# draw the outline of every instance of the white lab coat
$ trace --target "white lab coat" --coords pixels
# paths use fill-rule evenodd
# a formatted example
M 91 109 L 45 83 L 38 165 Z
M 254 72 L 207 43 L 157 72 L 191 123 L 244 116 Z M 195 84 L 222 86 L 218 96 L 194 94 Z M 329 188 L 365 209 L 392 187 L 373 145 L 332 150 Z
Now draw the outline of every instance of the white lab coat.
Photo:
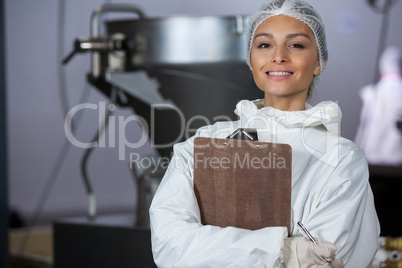
M 389 165 L 402 165 L 402 133 L 397 127 L 397 122 L 402 120 L 402 79 L 400 73 L 390 73 L 384 75 L 380 81 L 375 85 L 368 85 L 361 89 L 360 94 L 363 104 L 360 119 L 360 124 L 356 136 L 355 141 L 358 146 L 363 149 L 370 164 Z
M 338 105 L 332 102 L 323 102 L 313 107 L 308 105 L 304 111 L 285 112 L 269 107 L 261 108 L 263 101 L 240 101 L 235 111 L 241 120 L 233 122 L 218 122 L 211 126 L 206 126 L 199 129 L 195 136 L 225 138 L 238 127 L 257 128 L 259 141 L 286 143 L 292 146 L 292 217 L 291 236 L 301 236 L 296 224 L 299 220 L 309 229 L 313 236 L 333 243 L 338 247 L 337 258 L 341 258 L 347 267 L 368 267 L 378 248 L 379 224 L 374 206 L 372 192 L 368 182 L 368 168 L 364 154 L 354 143 L 338 135 L 341 115 Z M 283 240 L 287 235 L 286 227 L 269 227 L 253 231 L 232 227 L 222 228 L 214 226 L 203 226 L 200 222 L 200 214 L 193 188 L 193 137 L 174 146 L 174 156 L 154 198 L 150 209 L 153 256 L 158 267 L 281 267 Z

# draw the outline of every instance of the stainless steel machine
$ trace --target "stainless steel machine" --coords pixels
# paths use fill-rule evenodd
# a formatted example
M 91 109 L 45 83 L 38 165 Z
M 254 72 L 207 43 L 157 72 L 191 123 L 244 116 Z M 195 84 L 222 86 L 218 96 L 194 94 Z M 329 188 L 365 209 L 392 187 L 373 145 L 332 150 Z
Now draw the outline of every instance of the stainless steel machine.
M 117 104 L 123 106 L 129 106 L 147 121 L 152 141 L 161 156 L 170 156 L 172 144 L 186 138 L 182 130 L 185 127 L 196 129 L 203 125 L 217 121 L 217 115 L 236 120 L 233 111 L 236 103 L 242 99 L 262 98 L 263 94 L 254 84 L 251 72 L 245 62 L 246 52 L 245 30 L 248 20 L 247 16 L 222 17 L 218 16 L 177 16 L 154 18 L 147 18 L 143 12 L 135 6 L 111 4 L 98 7 L 93 13 L 91 19 L 91 37 L 87 39 L 76 39 L 75 44 L 75 52 L 91 51 L 92 55 L 92 70 L 87 79 L 100 90 L 108 95 L 112 86 L 120 88 L 125 92 L 126 100 L 118 99 Z M 131 20 L 115 20 L 105 22 L 106 34 L 100 35 L 101 15 L 111 12 L 131 12 L 139 17 Z M 152 110 L 151 106 L 157 104 L 165 104 L 157 107 Z M 180 111 L 185 116 L 184 120 L 179 116 Z M 65 61 L 71 59 L 71 54 Z M 154 112 L 154 119 L 150 118 Z
M 134 5 L 106 4 L 95 9 L 91 18 L 91 36 L 86 39 L 75 39 L 74 51 L 63 61 L 68 62 L 76 52 L 84 52 L 88 51 L 92 53 L 92 70 L 87 76 L 88 81 L 109 97 L 113 88 L 118 88 L 125 94 L 117 96 L 116 105 L 131 107 L 135 113 L 143 118 L 153 146 L 161 157 L 170 158 L 174 144 L 193 135 L 199 127 L 221 120 L 236 120 L 233 110 L 237 102 L 243 99 L 255 99 L 264 97 L 262 92 L 255 86 L 251 72 L 245 62 L 246 50 L 245 30 L 248 22 L 248 16 L 175 16 L 155 18 L 147 18 L 144 12 Z M 149 223 L 148 209 L 158 182 L 162 178 L 164 171 L 162 167 L 153 167 L 148 170 L 135 173 L 139 183 L 139 194 L 138 223 Z M 105 21 L 105 33 L 101 34 L 102 15 L 109 12 L 132 13 L 137 17 L 132 19 Z
M 143 118 L 152 143 L 160 157 L 170 158 L 173 144 L 185 139 L 201 126 L 220 120 L 235 120 L 234 107 L 239 100 L 262 98 L 263 94 L 254 84 L 251 72 L 245 62 L 246 51 L 245 30 L 247 23 L 247 16 L 220 17 L 216 16 L 179 16 L 155 18 L 147 18 L 143 11 L 135 6 L 114 4 L 97 7 L 91 18 L 91 36 L 86 39 L 75 39 L 74 50 L 63 62 L 68 62 L 76 52 L 90 52 L 92 56 L 92 70 L 87 76 L 88 81 L 107 96 L 116 96 L 116 87 L 120 91 L 115 101 L 117 105 L 131 107 L 135 113 Z M 54 224 L 55 242 L 55 263 L 57 267 L 89 267 L 95 265 L 99 267 L 132 267 L 136 265 L 143 267 L 155 267 L 152 259 L 148 212 L 151 200 L 164 173 L 164 167 L 152 167 L 144 170 L 132 170 L 138 182 L 138 204 L 137 215 L 109 216 L 93 217 L 95 213 L 88 212 L 90 217 L 77 219 L 59 221 Z M 104 22 L 105 33 L 100 33 L 102 15 L 110 12 L 127 12 L 135 14 L 136 18 L 129 20 L 116 20 Z M 95 206 L 90 200 L 94 200 L 89 181 L 83 172 L 84 179 L 90 201 L 89 210 Z M 73 246 L 70 241 L 81 241 Z

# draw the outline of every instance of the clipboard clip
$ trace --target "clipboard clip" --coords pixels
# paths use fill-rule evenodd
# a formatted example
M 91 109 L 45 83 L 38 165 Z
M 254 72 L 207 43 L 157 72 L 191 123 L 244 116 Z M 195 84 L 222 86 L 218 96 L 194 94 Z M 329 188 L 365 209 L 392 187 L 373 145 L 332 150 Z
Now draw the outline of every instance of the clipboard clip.
M 247 128 L 239 128 L 237 129 L 226 138 L 229 139 L 236 139 L 247 140 L 258 141 L 257 129 Z

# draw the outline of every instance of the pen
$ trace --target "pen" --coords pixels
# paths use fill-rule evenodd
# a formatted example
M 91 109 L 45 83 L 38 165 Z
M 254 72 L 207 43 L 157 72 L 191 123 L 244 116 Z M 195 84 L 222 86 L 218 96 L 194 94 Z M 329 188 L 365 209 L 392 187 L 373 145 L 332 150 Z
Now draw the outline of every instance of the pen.
M 317 244 L 317 242 L 307 229 L 305 228 L 303 224 L 300 221 L 296 224 L 298 225 L 300 230 L 301 230 L 305 237 L 309 239 L 309 240 L 315 244 Z M 332 262 L 333 261 L 328 261 L 328 262 L 331 266 L 332 268 L 336 268 Z

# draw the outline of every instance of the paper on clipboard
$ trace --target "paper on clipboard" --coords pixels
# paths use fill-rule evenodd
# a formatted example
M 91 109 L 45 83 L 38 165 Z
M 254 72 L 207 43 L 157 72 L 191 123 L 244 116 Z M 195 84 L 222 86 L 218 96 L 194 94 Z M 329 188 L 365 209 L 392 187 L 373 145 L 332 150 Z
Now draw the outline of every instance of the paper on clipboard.
M 197 137 L 194 141 L 194 188 L 201 214 L 201 220 L 203 225 L 213 225 L 223 227 L 231 226 L 253 230 L 275 226 L 286 226 L 290 234 L 291 208 L 291 181 L 292 153 L 290 145 L 256 141 Z

